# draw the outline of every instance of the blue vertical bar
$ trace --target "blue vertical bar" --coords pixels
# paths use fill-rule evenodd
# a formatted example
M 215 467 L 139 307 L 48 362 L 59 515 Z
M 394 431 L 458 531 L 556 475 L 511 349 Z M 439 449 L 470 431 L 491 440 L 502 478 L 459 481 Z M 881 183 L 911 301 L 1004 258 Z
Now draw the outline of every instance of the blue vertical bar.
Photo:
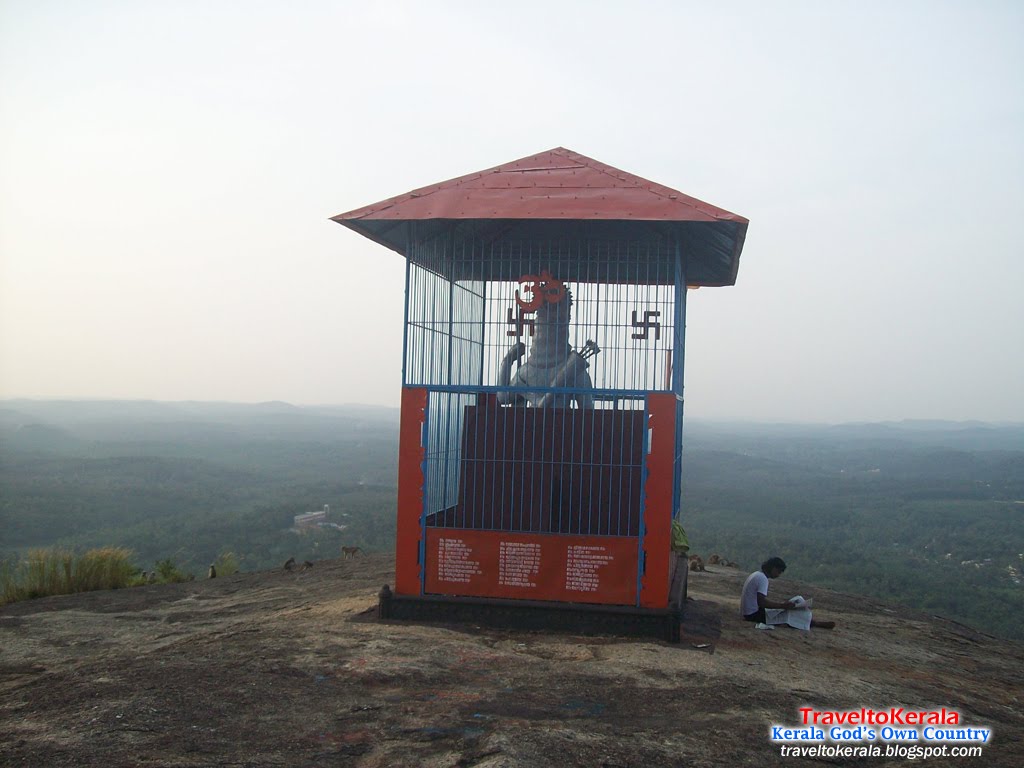
M 675 246 L 675 283 L 673 337 L 673 390 L 676 396 L 676 412 L 675 439 L 673 463 L 673 518 L 677 519 L 680 515 L 681 497 L 683 427 L 685 339 L 686 305 L 687 292 L 685 276 L 684 259 L 681 243 L 677 240 Z
M 410 287 L 412 264 L 411 258 L 406 258 L 405 286 L 405 297 L 403 315 L 403 335 L 402 358 L 402 382 L 403 386 L 408 384 L 407 371 L 407 363 L 409 335 L 409 317 L 411 298 L 410 291 Z M 413 252 L 415 252 L 415 244 L 413 244 Z
M 677 241 L 675 245 L 675 285 L 673 331 L 673 361 L 672 384 L 676 396 L 681 400 L 683 396 L 685 343 L 686 283 L 681 243 Z
M 454 240 L 450 228 L 440 246 L 443 250 L 438 260 L 441 265 L 448 283 L 447 320 L 447 368 L 443 384 L 449 386 L 456 383 L 453 378 L 455 372 L 454 363 L 455 348 L 454 337 L 454 320 L 456 312 L 456 299 L 454 275 Z M 439 424 L 442 430 L 443 438 L 439 439 L 441 451 L 439 466 L 439 485 L 440 507 L 437 511 L 448 509 L 450 492 L 453 452 L 452 433 L 453 429 L 452 418 L 453 407 L 458 403 L 458 396 L 448 392 L 444 397 L 445 402 L 443 426 Z M 466 383 L 460 380 L 459 384 Z
M 488 293 L 487 288 L 487 281 L 481 280 L 481 296 L 479 300 L 482 309 L 480 321 L 481 325 L 480 332 L 480 371 L 477 384 L 483 387 L 487 360 L 487 334 L 488 316 L 487 297 Z
M 450 231 L 444 239 L 443 252 L 440 260 L 446 268 L 448 285 L 448 313 L 447 336 L 448 347 L 447 354 L 447 371 L 445 385 L 454 385 L 453 376 L 454 329 L 455 303 L 454 258 L 454 248 Z M 465 383 L 459 380 L 459 384 Z

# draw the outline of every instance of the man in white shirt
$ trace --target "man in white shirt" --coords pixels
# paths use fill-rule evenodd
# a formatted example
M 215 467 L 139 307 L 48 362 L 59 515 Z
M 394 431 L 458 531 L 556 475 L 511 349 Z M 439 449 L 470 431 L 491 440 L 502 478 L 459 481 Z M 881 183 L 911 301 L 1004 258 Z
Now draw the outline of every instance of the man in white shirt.
M 779 557 L 771 557 L 762 564 L 760 570 L 750 574 L 745 581 L 741 595 L 741 613 L 744 620 L 756 622 L 769 628 L 765 611 L 769 609 L 791 610 L 797 607 L 797 601 L 793 599 L 783 602 L 768 599 L 769 580 L 777 578 L 786 570 L 786 563 Z M 832 629 L 835 625 L 832 621 L 822 622 L 810 620 L 809 626 L 827 629 Z

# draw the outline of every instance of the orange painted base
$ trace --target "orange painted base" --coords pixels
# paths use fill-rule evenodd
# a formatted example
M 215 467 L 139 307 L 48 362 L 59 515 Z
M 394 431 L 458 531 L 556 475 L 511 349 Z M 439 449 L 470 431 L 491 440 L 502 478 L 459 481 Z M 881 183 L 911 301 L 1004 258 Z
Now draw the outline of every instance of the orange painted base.
M 405 388 L 402 394 L 402 418 L 400 435 L 395 594 L 401 596 L 429 595 L 498 598 L 638 607 L 659 610 L 669 607 L 672 575 L 671 528 L 674 470 L 676 399 L 672 394 L 649 394 L 647 407 L 650 447 L 646 459 L 644 490 L 644 525 L 639 537 L 569 535 L 561 533 L 518 533 L 453 527 L 428 527 L 423 542 L 424 464 L 423 428 L 427 407 L 427 389 Z M 638 594 L 637 571 L 642 570 Z

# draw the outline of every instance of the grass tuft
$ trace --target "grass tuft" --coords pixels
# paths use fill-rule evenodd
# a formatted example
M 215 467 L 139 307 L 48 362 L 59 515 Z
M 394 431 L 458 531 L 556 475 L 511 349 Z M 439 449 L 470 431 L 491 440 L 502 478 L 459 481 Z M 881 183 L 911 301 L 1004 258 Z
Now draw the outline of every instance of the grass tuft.
M 217 558 L 214 564 L 215 566 L 217 575 L 222 577 L 232 575 L 240 571 L 239 560 L 237 556 L 231 551 L 223 551 Z
M 131 562 L 131 551 L 123 548 L 107 547 L 89 550 L 79 556 L 65 548 L 31 549 L 23 560 L 0 563 L 0 604 L 55 595 L 122 588 L 132 585 L 138 570 Z
M 155 573 L 157 573 L 159 582 L 164 583 L 180 583 L 194 580 L 194 575 L 183 571 L 176 565 L 172 559 L 168 558 L 156 563 Z

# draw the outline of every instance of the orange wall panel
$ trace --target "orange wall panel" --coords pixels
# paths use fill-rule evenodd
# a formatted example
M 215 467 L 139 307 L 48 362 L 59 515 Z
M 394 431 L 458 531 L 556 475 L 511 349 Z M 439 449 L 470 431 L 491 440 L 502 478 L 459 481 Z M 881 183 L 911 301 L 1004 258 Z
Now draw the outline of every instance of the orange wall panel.
M 401 418 L 399 448 L 396 547 L 396 595 L 419 595 L 421 591 L 421 566 L 418 561 L 422 526 L 424 478 L 424 449 L 422 443 L 422 430 L 426 414 L 427 390 L 419 388 L 403 388 L 401 400 Z
M 647 403 L 652 432 L 650 452 L 647 457 L 647 478 L 645 486 L 645 532 L 643 546 L 646 557 L 645 572 L 641 580 L 640 606 L 650 608 L 667 608 L 669 594 L 672 504 L 674 481 L 674 452 L 676 409 L 676 396 L 672 394 L 650 394 Z

